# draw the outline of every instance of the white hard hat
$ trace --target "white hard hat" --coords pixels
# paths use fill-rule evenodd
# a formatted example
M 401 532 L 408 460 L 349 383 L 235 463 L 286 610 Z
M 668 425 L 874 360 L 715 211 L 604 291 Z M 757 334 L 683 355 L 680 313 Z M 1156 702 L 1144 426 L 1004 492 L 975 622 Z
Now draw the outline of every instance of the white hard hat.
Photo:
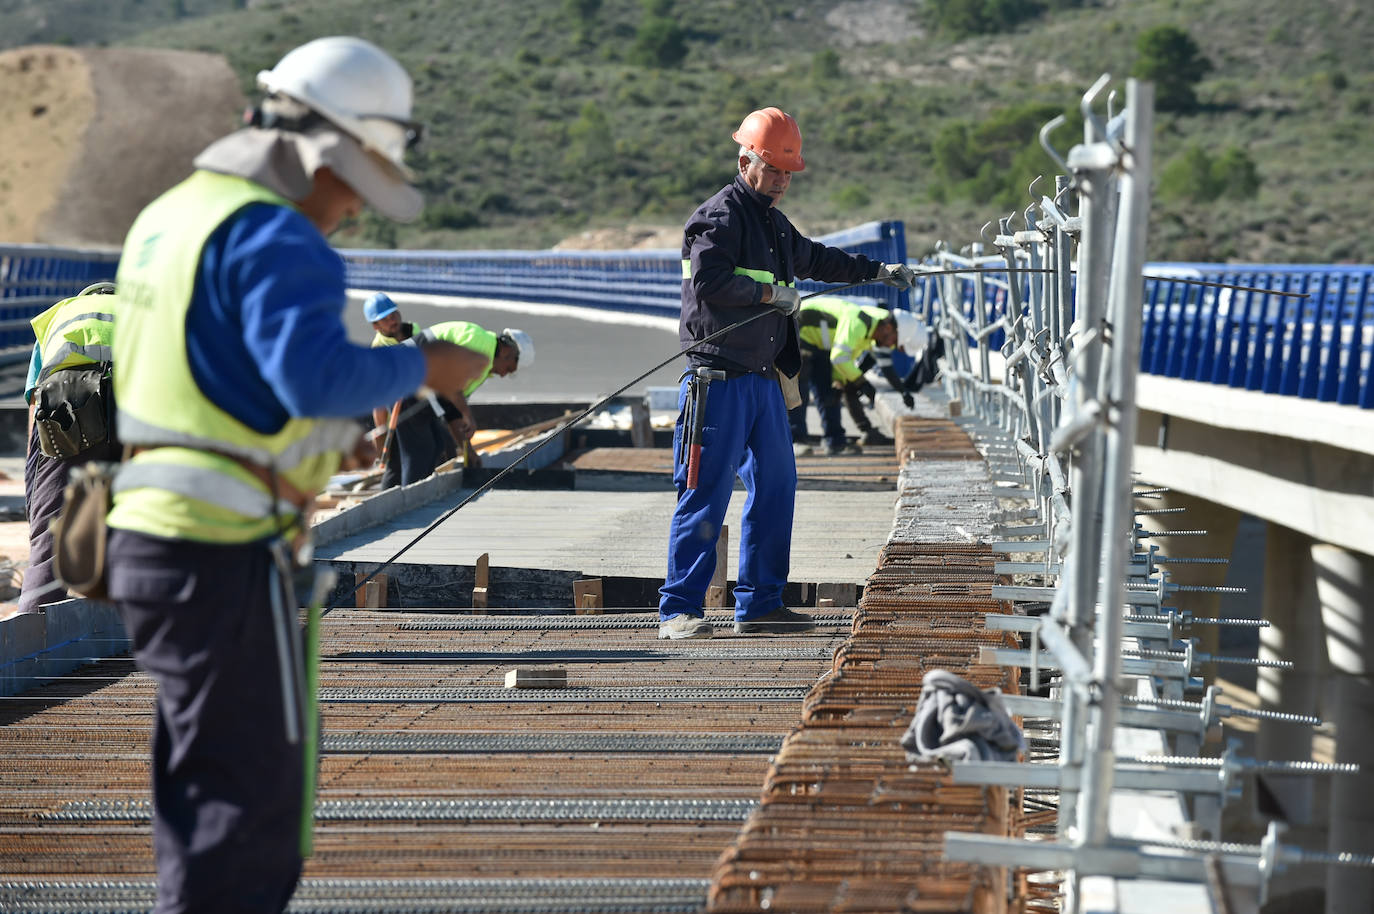
M 535 352 L 532 340 L 527 333 L 520 329 L 506 328 L 501 333 L 501 338 L 515 345 L 517 352 L 517 368 L 527 368 L 533 364 Z
M 897 333 L 897 345 L 908 355 L 916 355 L 927 346 L 929 338 L 929 331 L 924 323 L 909 311 L 900 309 L 893 309 L 891 313 L 896 323 Z
M 376 46 L 360 38 L 341 36 L 316 39 L 288 52 L 272 69 L 258 72 L 257 84 L 269 93 L 285 95 L 309 107 L 391 164 L 409 181 L 414 177 L 404 163 L 404 152 L 420 138 L 421 127 L 411 120 L 413 91 L 410 77 L 396 60 Z

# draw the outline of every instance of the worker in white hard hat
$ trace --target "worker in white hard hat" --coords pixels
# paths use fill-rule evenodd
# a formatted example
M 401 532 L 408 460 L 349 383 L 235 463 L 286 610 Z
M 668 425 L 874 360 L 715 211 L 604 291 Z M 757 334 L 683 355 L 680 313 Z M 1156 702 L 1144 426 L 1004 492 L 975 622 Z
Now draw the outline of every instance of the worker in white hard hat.
M 333 37 L 305 43 L 257 78 L 266 95 L 241 129 L 208 146 L 195 160 L 193 173 L 142 210 L 128 234 L 116 274 L 124 307 L 113 346 L 118 428 L 128 456 L 117 470 L 108 522 L 107 591 L 118 606 L 138 664 L 158 683 L 152 779 L 159 912 L 280 912 L 290 901 L 310 839 L 316 722 L 314 698 L 304 693 L 310 646 L 302 647 L 292 575 L 308 565 L 307 537 L 312 499 L 341 465 L 372 460 L 358 449 L 362 428 L 355 418 L 424 386 L 458 393 L 488 368 L 482 355 L 449 343 L 377 350 L 348 341 L 342 317 L 346 299 L 344 263 L 324 237 L 366 205 L 395 220 L 413 220 L 422 208 L 403 156 L 421 131 L 411 120 L 411 80 L 398 62 L 376 46 L 357 38 Z
M 390 413 L 381 407 L 372 411 L 378 439 L 389 440 L 381 485 L 383 489 L 399 484 L 406 485 L 432 475 L 436 467 L 455 453 L 450 445 L 462 446 L 473 438 L 477 425 L 467 399 L 492 375 L 503 377 L 516 371 L 522 362 L 527 367 L 533 363 L 534 351 L 530 336 L 522 330 L 508 328 L 496 334 L 468 321 L 442 322 L 422 331 L 417 324 L 404 321 L 397 305 L 388 295 L 378 292 L 364 302 L 364 314 L 376 332 L 372 346 L 393 345 L 407 341 L 444 340 L 482 355 L 489 367 L 457 394 L 402 399 Z

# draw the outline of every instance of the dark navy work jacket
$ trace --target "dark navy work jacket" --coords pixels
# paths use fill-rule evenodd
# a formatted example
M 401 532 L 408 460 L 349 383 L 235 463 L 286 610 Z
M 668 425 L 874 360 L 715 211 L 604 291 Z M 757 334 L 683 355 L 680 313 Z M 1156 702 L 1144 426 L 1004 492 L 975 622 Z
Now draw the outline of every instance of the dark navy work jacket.
M 771 198 L 750 188 L 740 175 L 696 209 L 684 228 L 682 305 L 679 333 L 682 348 L 755 314 L 759 308 L 773 309 L 760 303 L 761 283 L 792 284 L 800 277 L 844 284 L 874 278 L 882 265 L 862 255 L 853 254 L 812 241 L 796 231 L 784 214 L 771 206 Z M 796 321 L 775 311 L 702 347 L 687 356 L 691 365 L 773 375 L 775 366 L 789 375 L 795 375 L 801 366 Z

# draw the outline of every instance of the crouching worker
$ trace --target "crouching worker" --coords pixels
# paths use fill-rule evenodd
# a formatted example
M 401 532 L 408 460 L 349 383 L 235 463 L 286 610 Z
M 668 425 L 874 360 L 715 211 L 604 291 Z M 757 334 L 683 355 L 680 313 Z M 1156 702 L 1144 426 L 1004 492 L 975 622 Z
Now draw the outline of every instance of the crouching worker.
M 859 396 L 868 396 L 871 405 L 877 393 L 863 375 L 868 366 L 880 364 L 872 352 L 902 347 L 915 337 L 919 321 L 909 312 L 865 305 L 835 296 L 819 296 L 803 303 L 799 312 L 800 338 L 803 364 L 801 375 L 802 404 L 789 412 L 795 451 L 799 457 L 810 452 L 806 422 L 807 400 L 814 394 L 822 424 L 826 455 L 859 454 L 859 448 L 847 441 L 841 420 L 840 405 L 843 398 L 867 445 L 892 442 L 874 427 L 863 412 Z M 902 383 L 886 358 L 884 377 L 895 389 L 902 390 Z M 914 402 L 910 393 L 902 392 L 904 405 L 910 409 Z
M 394 457 L 388 454 L 380 488 L 409 484 L 432 475 L 437 466 L 460 450 L 472 439 L 477 427 L 467 400 L 490 376 L 504 377 L 515 372 L 521 364 L 532 365 L 535 351 L 530 336 L 522 330 L 506 328 L 499 335 L 467 321 L 442 322 L 422 331 L 418 325 L 404 321 L 395 303 L 383 293 L 376 293 L 365 302 L 364 314 L 377 332 L 371 344 L 375 347 L 408 342 L 443 340 L 477 353 L 486 360 L 486 368 L 455 397 L 426 396 L 405 398 L 393 411 L 397 417 L 394 428 L 388 428 L 391 419 L 387 410 L 379 407 L 372 412 L 378 440 L 390 440 Z
M 120 447 L 115 435 L 113 392 L 111 388 L 111 348 L 118 301 L 113 283 L 101 282 L 88 287 L 75 296 L 58 302 L 31 320 L 36 338 L 25 397 L 29 404 L 29 428 L 24 479 L 30 542 L 29 563 L 24 575 L 18 606 L 18 613 L 38 612 L 40 606 L 67 598 L 67 590 L 54 578 L 54 541 L 48 525 L 61 511 L 65 489 L 73 468 L 91 461 L 108 462 L 119 460 Z
M 349 342 L 341 316 L 346 303 L 344 263 L 324 237 L 366 205 L 397 221 L 413 221 L 423 208 L 403 156 L 421 133 L 411 119 L 412 81 L 393 57 L 361 39 L 334 36 L 296 47 L 257 80 L 267 94 L 245 127 L 210 145 L 196 158 L 192 175 L 151 203 L 136 219 L 125 242 L 117 278 L 122 304 L 114 348 L 119 430 L 132 456 L 118 468 L 108 526 L 108 591 L 119 607 L 138 664 L 158 684 L 152 779 L 159 912 L 282 912 L 298 880 L 313 813 L 313 798 L 304 794 L 310 732 L 290 545 L 308 530 L 311 500 L 355 450 L 362 429 L 352 418 L 425 386 L 456 394 L 486 367 L 481 356 L 448 343 L 372 349 Z

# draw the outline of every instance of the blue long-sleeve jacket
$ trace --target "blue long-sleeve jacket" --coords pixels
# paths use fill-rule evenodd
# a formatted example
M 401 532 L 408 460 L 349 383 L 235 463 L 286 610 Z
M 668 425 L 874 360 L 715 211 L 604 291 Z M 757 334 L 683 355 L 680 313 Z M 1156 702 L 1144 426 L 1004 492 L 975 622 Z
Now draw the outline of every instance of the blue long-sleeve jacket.
M 292 417 L 341 418 L 364 416 L 373 407 L 412 393 L 423 381 L 426 366 L 421 352 L 409 347 L 368 348 L 350 341 L 340 317 L 346 300 L 344 261 L 299 212 L 283 206 L 253 205 L 242 210 L 215 230 L 204 247 L 186 326 L 187 354 L 197 385 L 218 406 L 257 432 L 275 433 Z
M 684 269 L 679 337 L 683 349 L 770 306 L 760 304 L 761 283 L 793 283 L 799 277 L 846 284 L 876 277 L 882 265 L 866 257 L 824 245 L 800 235 L 768 196 L 751 189 L 738 174 L 734 181 L 700 205 L 685 225 L 682 254 Z M 776 367 L 792 376 L 801 368 L 796 321 L 775 311 L 696 349 L 688 358 L 690 364 L 770 375 Z

